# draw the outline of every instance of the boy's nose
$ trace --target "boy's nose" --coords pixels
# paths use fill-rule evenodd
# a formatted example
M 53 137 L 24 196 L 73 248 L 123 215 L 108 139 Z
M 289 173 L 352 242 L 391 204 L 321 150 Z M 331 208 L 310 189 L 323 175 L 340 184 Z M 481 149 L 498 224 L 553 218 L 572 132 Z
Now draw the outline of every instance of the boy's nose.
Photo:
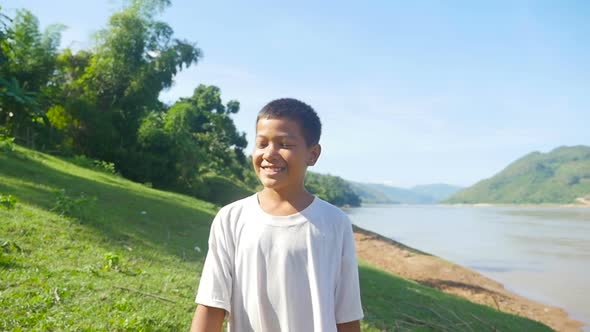
M 278 151 L 278 150 L 274 144 L 270 144 L 266 147 L 263 157 L 268 160 L 270 159 L 274 159 L 277 157 Z

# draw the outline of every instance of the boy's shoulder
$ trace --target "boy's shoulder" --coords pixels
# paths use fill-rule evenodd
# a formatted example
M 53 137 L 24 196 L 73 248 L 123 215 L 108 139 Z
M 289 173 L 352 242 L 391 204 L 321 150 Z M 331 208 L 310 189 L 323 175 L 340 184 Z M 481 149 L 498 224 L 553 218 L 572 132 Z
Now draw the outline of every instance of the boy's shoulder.
M 322 199 L 317 196 L 316 195 L 313 204 L 317 204 L 315 205 L 320 209 L 322 213 L 324 213 L 348 219 L 348 215 L 340 208 Z
M 351 227 L 351 221 L 348 215 L 340 208 L 316 196 L 313 203 L 315 206 L 315 213 L 309 217 L 313 218 L 317 218 L 321 220 L 332 227 L 337 227 L 338 229 L 342 229 Z

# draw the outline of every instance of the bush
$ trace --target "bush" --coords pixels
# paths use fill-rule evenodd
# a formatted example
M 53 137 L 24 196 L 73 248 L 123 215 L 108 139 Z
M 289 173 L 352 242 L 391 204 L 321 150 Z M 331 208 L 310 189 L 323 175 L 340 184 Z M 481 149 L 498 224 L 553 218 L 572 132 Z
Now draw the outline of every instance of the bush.
M 15 259 L 14 254 L 23 251 L 21 247 L 14 242 L 10 241 L 0 240 L 0 266 L 10 266 L 15 263 Z
M 78 155 L 70 159 L 70 162 L 82 167 L 97 170 L 109 174 L 118 175 L 116 168 L 114 163 L 101 160 L 94 160 L 87 157 L 83 155 Z
M 68 195 L 65 189 L 55 191 L 56 200 L 54 206 L 51 211 L 57 212 L 60 216 L 71 215 L 75 213 L 80 213 L 83 205 L 95 200 L 95 197 L 90 197 L 83 193 L 82 193 L 77 197 L 72 197 Z
M 6 135 L 1 132 L 0 133 L 0 152 L 10 152 L 14 151 L 14 137 L 11 137 Z
M 8 210 L 14 207 L 18 201 L 17 198 L 11 195 L 8 195 L 0 194 L 0 208 Z
M 95 160 L 94 163 L 94 168 L 98 170 L 109 174 L 116 175 L 117 175 L 117 170 L 116 172 L 115 164 L 111 162 L 108 162 L 100 160 Z
M 120 258 L 117 254 L 111 253 L 109 253 L 105 255 L 105 263 L 103 267 L 103 270 L 109 271 L 113 270 L 115 271 L 119 271 L 120 267 L 120 262 L 121 264 Z

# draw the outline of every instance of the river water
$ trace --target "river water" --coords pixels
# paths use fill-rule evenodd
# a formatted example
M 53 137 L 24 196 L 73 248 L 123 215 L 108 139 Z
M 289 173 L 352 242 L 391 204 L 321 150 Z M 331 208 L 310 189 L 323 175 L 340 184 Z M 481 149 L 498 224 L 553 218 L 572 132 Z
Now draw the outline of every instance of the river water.
M 536 301 L 563 308 L 574 318 L 585 323 L 585 331 L 590 331 L 590 208 L 504 207 L 482 207 L 427 205 L 369 205 L 348 210 L 353 223 L 359 226 L 408 245 L 477 271 L 503 284 L 507 289 Z

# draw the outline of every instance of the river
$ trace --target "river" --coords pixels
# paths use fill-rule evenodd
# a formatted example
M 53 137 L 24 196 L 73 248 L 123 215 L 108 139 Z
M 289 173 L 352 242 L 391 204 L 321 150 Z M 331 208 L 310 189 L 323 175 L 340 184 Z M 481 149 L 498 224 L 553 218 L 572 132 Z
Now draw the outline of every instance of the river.
M 536 301 L 563 308 L 574 318 L 587 324 L 584 331 L 590 331 L 590 208 L 518 207 L 488 207 L 425 205 L 370 205 L 348 210 L 352 223 L 415 248 L 435 255 L 477 271 L 503 284 L 507 289 Z

